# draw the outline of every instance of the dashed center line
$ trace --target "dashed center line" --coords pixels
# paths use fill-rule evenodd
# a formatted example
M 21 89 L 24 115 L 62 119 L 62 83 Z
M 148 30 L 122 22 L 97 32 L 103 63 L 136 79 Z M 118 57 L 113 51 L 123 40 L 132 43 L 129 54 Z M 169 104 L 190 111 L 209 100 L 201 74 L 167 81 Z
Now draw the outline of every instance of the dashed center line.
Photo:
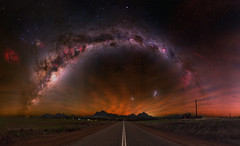
M 123 124 L 122 137 L 122 146 L 127 146 L 126 138 L 125 125 L 125 124 L 123 120 Z

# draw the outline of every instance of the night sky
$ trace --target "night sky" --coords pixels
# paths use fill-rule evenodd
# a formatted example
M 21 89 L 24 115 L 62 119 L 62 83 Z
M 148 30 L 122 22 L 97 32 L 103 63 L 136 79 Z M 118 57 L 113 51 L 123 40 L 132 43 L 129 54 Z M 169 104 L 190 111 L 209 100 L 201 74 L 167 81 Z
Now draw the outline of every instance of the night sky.
M 48 0 L 44 1 L 22 0 L 0 0 L 0 7 L 0 111 L 0 115 L 40 115 L 46 113 L 60 113 L 82 115 L 91 115 L 97 111 L 104 110 L 111 113 L 126 114 L 145 112 L 154 116 L 158 116 L 190 112 L 195 113 L 195 99 L 198 99 L 198 113 L 204 115 L 224 116 L 230 114 L 234 116 L 240 116 L 240 0 L 207 0 L 203 1 L 181 0 L 130 1 L 126 0 L 111 1 L 75 0 Z

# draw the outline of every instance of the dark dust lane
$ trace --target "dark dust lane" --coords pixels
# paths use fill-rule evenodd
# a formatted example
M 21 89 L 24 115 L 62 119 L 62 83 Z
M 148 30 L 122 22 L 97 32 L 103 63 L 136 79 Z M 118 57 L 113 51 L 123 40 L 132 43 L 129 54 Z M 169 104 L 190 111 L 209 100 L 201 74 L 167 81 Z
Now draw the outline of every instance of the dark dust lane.
M 167 146 L 171 145 L 173 146 L 178 145 L 178 144 L 157 136 L 138 127 L 134 125 L 129 122 L 119 122 L 98 132 L 88 136 L 76 142 L 71 144 L 71 145 L 76 146 L 163 146 Z

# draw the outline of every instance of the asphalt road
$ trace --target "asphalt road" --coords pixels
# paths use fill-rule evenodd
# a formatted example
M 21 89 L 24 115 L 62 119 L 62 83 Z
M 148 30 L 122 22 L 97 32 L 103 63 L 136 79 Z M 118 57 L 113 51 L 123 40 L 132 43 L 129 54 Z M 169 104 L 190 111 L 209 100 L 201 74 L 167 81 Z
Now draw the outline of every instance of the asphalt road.
M 76 142 L 71 144 L 73 146 L 172 146 L 179 145 L 179 144 L 172 142 L 168 140 L 155 135 L 136 126 L 128 122 L 124 121 L 122 121 L 95 133 L 84 138 Z

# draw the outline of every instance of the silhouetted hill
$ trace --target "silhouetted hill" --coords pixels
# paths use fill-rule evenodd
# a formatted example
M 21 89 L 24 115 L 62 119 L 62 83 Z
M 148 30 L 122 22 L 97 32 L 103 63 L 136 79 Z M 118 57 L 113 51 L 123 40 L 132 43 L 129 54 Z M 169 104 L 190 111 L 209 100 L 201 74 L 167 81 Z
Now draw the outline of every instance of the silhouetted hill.
M 97 112 L 92 116 L 97 117 L 109 117 L 114 118 L 119 116 L 116 114 L 108 113 L 104 111 L 99 111 L 101 112 Z
M 65 118 L 70 117 L 66 115 L 61 113 L 57 113 L 56 115 L 52 115 L 47 113 L 43 115 L 42 116 L 42 117 L 47 118 Z
M 90 116 L 79 116 L 71 115 L 69 116 L 62 113 L 58 113 L 55 115 L 47 114 L 42 115 L 42 117 L 47 118 L 51 118 L 66 119 L 87 120 L 118 120 L 120 121 L 124 119 L 125 120 L 134 120 L 132 121 L 139 120 L 149 120 L 158 119 L 156 118 L 151 116 L 144 112 L 137 115 L 133 114 L 133 113 L 129 115 L 119 115 L 111 113 L 107 113 L 106 111 L 97 111 L 94 115 Z
M 47 118 L 53 118 L 55 116 L 47 113 L 43 115 L 42 116 L 42 117 Z
M 59 113 L 58 113 L 54 116 L 57 118 L 66 118 L 67 116 L 67 115 Z
M 131 118 L 136 118 L 137 116 L 136 115 L 132 113 L 133 114 L 131 114 L 126 117 Z
M 152 116 L 149 116 L 147 113 L 143 112 L 144 113 L 140 113 L 136 116 L 139 118 L 152 118 Z
M 119 119 L 134 120 L 140 120 L 149 119 L 153 119 L 155 118 L 151 116 L 144 112 L 143 113 L 139 113 L 138 115 L 133 114 L 133 113 L 129 115 L 125 116 L 127 115 L 120 115 L 104 112 L 106 111 L 99 111 L 101 112 L 96 112 L 94 115 L 89 117 L 89 118 L 93 117 L 94 118 L 100 118 L 115 119 Z

